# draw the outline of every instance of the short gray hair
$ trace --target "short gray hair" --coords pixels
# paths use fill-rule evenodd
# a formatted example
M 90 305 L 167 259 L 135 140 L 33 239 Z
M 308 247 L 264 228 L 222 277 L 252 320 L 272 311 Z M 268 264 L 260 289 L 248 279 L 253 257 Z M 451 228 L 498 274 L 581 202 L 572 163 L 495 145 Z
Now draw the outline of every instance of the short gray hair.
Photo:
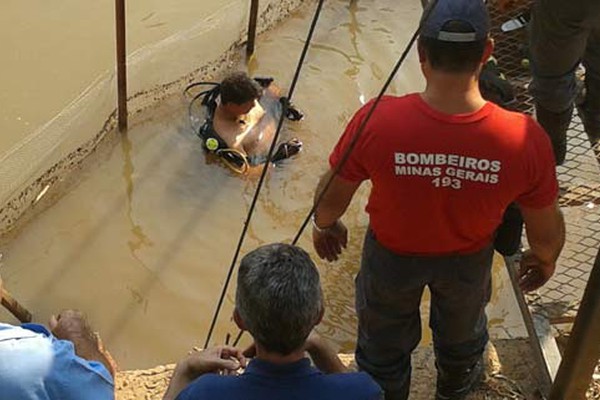
M 245 325 L 256 341 L 268 351 L 286 355 L 301 348 L 321 314 L 323 303 L 318 270 L 306 251 L 298 247 L 285 244 L 277 243 L 262 246 L 247 254 L 242 260 L 238 274 L 236 298 L 236 308 Z

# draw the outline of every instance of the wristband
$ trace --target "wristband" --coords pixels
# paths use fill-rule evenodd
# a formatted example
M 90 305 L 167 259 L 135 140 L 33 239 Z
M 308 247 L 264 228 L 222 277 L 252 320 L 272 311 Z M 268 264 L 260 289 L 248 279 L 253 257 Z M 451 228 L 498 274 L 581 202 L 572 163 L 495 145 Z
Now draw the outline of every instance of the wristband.
M 320 233 L 328 230 L 334 226 L 335 224 L 335 222 L 329 226 L 325 227 L 322 228 L 317 225 L 315 217 L 315 214 L 313 214 L 311 218 L 312 225 L 315 230 Z

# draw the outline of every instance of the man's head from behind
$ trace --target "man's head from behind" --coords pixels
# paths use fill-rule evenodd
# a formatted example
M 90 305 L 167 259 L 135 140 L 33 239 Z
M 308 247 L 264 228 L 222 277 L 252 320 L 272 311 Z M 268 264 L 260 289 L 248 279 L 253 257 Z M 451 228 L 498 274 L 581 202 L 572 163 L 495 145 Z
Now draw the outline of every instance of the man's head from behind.
M 436 5 L 430 0 L 430 7 L 434 6 L 433 11 L 425 10 L 423 19 L 428 15 L 427 19 L 422 21 L 422 28 L 419 40 L 419 54 L 421 62 L 429 64 L 432 70 L 446 73 L 461 74 L 476 73 L 481 65 L 489 56 L 493 49 L 493 44 L 489 38 L 490 22 L 486 6 L 483 0 L 438 0 Z
M 225 77 L 221 82 L 220 91 L 221 102 L 223 106 L 231 109 L 230 112 L 239 115 L 246 114 L 253 107 L 255 100 L 258 100 L 262 94 L 262 89 L 258 83 L 243 72 L 233 72 Z
M 286 355 L 302 348 L 306 339 L 315 325 L 319 323 L 323 314 L 323 303 L 318 271 L 307 253 L 298 247 L 284 244 L 270 244 L 258 248 L 248 254 L 242 259 L 238 275 L 235 318 L 239 325 L 251 333 L 257 343 L 269 352 Z

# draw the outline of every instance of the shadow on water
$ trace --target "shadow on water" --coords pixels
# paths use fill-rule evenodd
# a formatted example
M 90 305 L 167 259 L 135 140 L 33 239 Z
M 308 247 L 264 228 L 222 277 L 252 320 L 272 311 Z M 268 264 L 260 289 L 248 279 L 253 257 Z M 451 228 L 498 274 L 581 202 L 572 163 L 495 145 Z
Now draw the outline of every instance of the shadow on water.
M 122 174 L 126 187 L 126 198 L 127 208 L 126 212 L 134 239 L 129 241 L 128 244 L 132 255 L 142 266 L 146 267 L 141 259 L 136 255 L 136 251 L 145 246 L 152 247 L 153 243 L 147 235 L 145 234 L 141 225 L 135 223 L 133 218 L 132 211 L 133 192 L 134 188 L 133 175 L 135 171 L 134 165 L 132 159 L 132 143 L 128 136 L 128 132 L 122 132 L 120 140 L 123 157 L 123 170 Z

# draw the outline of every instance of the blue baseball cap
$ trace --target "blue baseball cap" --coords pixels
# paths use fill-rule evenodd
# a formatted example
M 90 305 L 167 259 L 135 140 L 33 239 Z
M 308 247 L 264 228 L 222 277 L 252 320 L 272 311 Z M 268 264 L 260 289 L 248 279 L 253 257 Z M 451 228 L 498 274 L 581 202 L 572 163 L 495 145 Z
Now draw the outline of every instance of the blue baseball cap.
M 448 42 L 471 42 L 483 40 L 487 37 L 490 30 L 490 21 L 486 5 L 484 0 L 438 0 L 434 8 L 422 25 L 421 36 Z M 459 22 L 469 27 L 469 32 L 453 32 L 445 31 L 444 29 L 448 23 L 454 21 Z M 434 4 L 433 0 L 430 0 L 429 8 Z M 427 8 L 423 15 L 423 19 L 427 14 Z

